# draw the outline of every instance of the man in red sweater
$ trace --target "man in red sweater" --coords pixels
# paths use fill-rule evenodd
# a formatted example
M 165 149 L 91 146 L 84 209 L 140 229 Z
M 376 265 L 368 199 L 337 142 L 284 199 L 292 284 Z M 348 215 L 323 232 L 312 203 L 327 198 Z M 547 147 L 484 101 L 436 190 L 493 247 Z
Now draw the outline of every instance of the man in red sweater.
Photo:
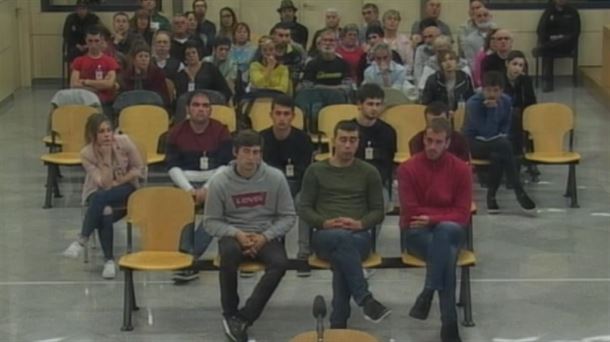
M 401 209 L 400 226 L 402 230 L 402 245 L 411 254 L 427 261 L 427 270 L 424 288 L 408 315 L 422 320 L 427 318 L 435 291 L 439 292 L 439 298 L 442 324 L 441 342 L 461 342 L 458 331 L 457 314 L 455 306 L 456 266 L 459 251 L 463 243 L 465 234 L 464 229 L 469 220 L 472 197 L 471 170 L 468 165 L 447 150 L 451 142 L 452 127 L 448 120 L 440 118 L 428 122 L 424 137 L 424 152 L 416 154 L 409 160 L 401 164 L 397 172 L 400 203 Z

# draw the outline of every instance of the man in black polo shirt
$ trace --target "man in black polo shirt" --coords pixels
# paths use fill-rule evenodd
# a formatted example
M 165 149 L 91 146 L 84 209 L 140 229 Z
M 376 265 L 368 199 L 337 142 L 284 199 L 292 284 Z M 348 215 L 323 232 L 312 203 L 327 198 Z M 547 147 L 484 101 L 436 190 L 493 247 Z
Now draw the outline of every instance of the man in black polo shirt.
M 304 86 L 307 81 L 311 85 L 327 87 L 334 89 L 345 89 L 346 86 L 351 87 L 351 81 L 349 78 L 349 65 L 341 58 L 336 53 L 336 49 L 338 42 L 334 31 L 329 29 L 322 32 L 320 36 L 319 52 L 317 56 L 310 61 L 305 67 L 303 78 Z
M 261 132 L 264 143 L 263 160 L 269 165 L 280 169 L 286 176 L 293 198 L 300 192 L 302 180 L 305 171 L 312 161 L 313 146 L 309 137 L 305 132 L 292 126 L 292 122 L 295 117 L 295 105 L 291 97 L 284 95 L 279 95 L 273 101 L 270 113 L 273 125 Z M 307 259 L 310 253 L 309 240 L 309 226 L 299 219 L 298 251 L 297 259 L 301 261 L 297 270 L 297 274 L 302 277 L 309 276 L 309 267 L 307 263 Z

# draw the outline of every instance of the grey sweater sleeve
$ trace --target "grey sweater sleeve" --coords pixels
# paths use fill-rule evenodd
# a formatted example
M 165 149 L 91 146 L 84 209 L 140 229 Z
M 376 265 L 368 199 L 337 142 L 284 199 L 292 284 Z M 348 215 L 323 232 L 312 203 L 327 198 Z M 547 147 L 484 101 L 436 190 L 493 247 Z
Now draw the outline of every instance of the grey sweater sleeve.
M 205 229 L 210 235 L 217 237 L 223 237 L 227 236 L 234 237 L 240 230 L 237 228 L 232 226 L 225 221 L 224 216 L 224 193 L 222 189 L 222 182 L 214 181 L 215 182 L 210 182 L 205 205 L 203 221 Z
M 276 216 L 271 225 L 271 227 L 262 233 L 268 240 L 271 240 L 278 237 L 285 236 L 289 230 L 293 227 L 296 220 L 296 214 L 293 201 L 287 181 L 283 175 L 279 175 L 280 179 L 279 185 L 276 191 L 277 200 L 276 205 Z

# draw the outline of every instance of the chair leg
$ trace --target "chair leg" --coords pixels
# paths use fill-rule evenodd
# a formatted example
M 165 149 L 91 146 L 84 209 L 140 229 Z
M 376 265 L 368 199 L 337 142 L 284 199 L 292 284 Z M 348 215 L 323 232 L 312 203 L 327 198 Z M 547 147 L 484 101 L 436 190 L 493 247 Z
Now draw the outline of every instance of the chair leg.
M 85 264 L 89 263 L 89 242 L 87 242 L 86 244 L 85 242 L 83 254 L 84 256 L 84 262 Z
M 472 304 L 471 295 L 470 272 L 470 267 L 462 267 L 462 275 L 461 280 L 463 288 L 463 296 L 461 293 L 459 297 L 463 297 L 464 311 L 464 319 L 462 325 L 466 327 L 474 327 L 475 325 L 472 316 Z
M 571 191 L 570 195 L 571 199 L 571 208 L 579 208 L 577 192 L 577 186 L 575 170 L 575 164 L 570 164 L 569 167 L 569 173 L 571 176 L 569 177 L 570 183 L 570 187 Z
M 133 276 L 132 274 L 130 285 L 131 297 L 132 301 L 131 305 L 132 311 L 139 311 L 140 308 L 137 305 L 136 297 L 135 293 Z
M 465 293 L 464 287 L 464 283 L 463 279 L 460 282 L 459 296 L 458 301 L 456 304 L 458 307 L 464 307 L 465 300 L 464 296 L 465 297 L 464 293 Z M 463 271 L 464 267 L 462 267 L 460 268 L 461 276 L 463 278 Z
M 569 170 L 568 177 L 566 183 L 566 189 L 564 195 L 564 197 L 572 197 L 572 187 L 571 189 L 572 178 L 573 176 L 571 168 Z
M 133 331 L 132 318 L 132 308 L 131 306 L 133 302 L 132 298 L 133 294 L 132 290 L 133 290 L 132 286 L 133 276 L 133 271 L 129 269 L 125 269 L 124 272 L 125 279 L 124 280 L 124 305 L 123 320 L 123 324 L 120 331 Z
M 53 208 L 52 207 L 52 195 L 54 182 L 53 181 L 53 170 L 52 165 L 48 164 L 47 165 L 47 179 L 46 184 L 45 201 L 43 207 L 45 209 Z
M 58 176 L 60 172 L 59 166 L 57 165 L 52 165 L 54 171 L 53 174 L 53 189 L 54 197 L 57 198 L 61 198 L 62 196 L 59 190 L 58 181 Z

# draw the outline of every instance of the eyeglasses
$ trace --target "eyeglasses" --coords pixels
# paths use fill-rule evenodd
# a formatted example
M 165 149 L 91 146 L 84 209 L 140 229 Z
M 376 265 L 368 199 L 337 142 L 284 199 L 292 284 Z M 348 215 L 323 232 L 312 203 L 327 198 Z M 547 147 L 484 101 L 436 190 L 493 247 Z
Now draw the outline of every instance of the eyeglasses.
M 362 15 L 368 15 L 373 13 L 373 11 L 371 10 L 367 10 L 369 11 L 362 11 Z
M 98 39 L 87 39 L 86 42 L 89 43 L 98 43 L 102 40 Z

